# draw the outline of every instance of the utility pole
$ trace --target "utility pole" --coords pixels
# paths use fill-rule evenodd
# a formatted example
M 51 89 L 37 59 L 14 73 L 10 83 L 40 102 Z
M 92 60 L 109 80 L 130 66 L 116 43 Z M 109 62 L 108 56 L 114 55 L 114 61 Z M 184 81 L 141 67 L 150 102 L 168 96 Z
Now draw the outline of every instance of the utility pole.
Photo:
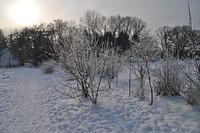
M 190 4 L 189 0 L 188 1 L 188 9 L 189 21 L 189 26 L 192 30 L 192 18 L 191 13 Z

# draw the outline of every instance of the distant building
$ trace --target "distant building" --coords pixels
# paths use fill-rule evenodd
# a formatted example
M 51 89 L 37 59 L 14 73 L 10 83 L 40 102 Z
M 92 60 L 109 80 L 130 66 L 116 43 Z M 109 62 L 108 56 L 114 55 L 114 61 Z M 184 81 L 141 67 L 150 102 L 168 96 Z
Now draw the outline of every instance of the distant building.
M 199 35 L 200 35 L 200 30 L 192 30 Z
M 12 66 L 19 65 L 18 61 L 15 59 L 14 59 L 12 54 L 9 50 L 5 49 L 1 51 L 0 64 L 0 66 L 5 66 L 3 67 Z

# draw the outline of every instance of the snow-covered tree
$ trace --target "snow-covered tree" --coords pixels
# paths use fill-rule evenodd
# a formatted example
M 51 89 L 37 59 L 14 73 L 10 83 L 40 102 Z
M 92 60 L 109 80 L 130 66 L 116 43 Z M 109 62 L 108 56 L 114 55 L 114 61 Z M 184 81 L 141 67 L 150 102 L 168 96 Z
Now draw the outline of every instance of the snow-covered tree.
M 62 73 L 65 80 L 65 85 L 68 81 L 69 82 L 77 83 L 77 86 L 73 87 L 71 87 L 73 92 L 72 94 L 76 94 L 80 92 L 81 91 L 82 96 L 86 98 L 88 98 L 95 104 L 97 103 L 97 99 L 99 95 L 99 92 L 105 89 L 105 84 L 103 87 L 102 81 L 105 75 L 109 68 L 109 64 L 113 58 L 109 56 L 113 56 L 112 51 L 113 50 L 107 49 L 97 49 L 96 45 L 97 45 L 97 41 L 96 44 L 93 39 L 92 40 L 88 39 L 88 38 L 81 29 L 77 29 L 79 30 L 72 30 L 74 31 L 73 36 L 66 36 L 68 37 L 62 40 L 65 40 L 64 45 L 56 44 L 54 47 L 55 50 L 58 58 L 58 63 L 64 72 Z M 92 45 L 90 44 L 93 43 Z M 113 76 L 115 75 L 110 75 Z
M 139 42 L 135 41 L 131 42 L 133 43 L 132 49 L 132 53 L 133 59 L 134 57 L 136 61 L 142 63 L 142 68 L 137 69 L 137 70 L 140 75 L 139 77 L 138 75 L 138 81 L 139 81 L 141 85 L 140 87 L 144 86 L 143 85 L 144 80 L 143 77 L 145 73 L 147 74 L 148 81 L 150 89 L 150 105 L 154 104 L 153 103 L 153 88 L 151 78 L 149 62 L 156 60 L 158 56 L 158 46 L 156 40 L 148 33 L 146 33 L 140 40 Z M 145 68 L 145 70 L 143 69 Z M 147 71 L 145 72 L 143 71 Z M 140 88 L 142 89 L 144 88 Z

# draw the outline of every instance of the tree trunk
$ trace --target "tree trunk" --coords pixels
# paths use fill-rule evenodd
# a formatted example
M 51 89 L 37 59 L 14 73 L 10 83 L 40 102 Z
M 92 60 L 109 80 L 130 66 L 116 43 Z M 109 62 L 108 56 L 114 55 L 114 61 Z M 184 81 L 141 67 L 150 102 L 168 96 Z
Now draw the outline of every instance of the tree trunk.
M 131 94 L 131 76 L 132 72 L 131 67 L 131 62 L 130 60 L 130 64 L 129 68 L 130 66 L 129 71 L 129 97 Z
M 89 97 L 88 96 L 86 89 L 83 82 L 81 82 L 82 97 L 85 98 Z
M 153 88 L 151 82 L 151 78 L 149 68 L 148 61 L 146 61 L 146 67 L 149 81 L 150 90 L 151 94 L 149 95 L 151 95 L 150 100 L 150 104 L 148 105 L 153 105 Z

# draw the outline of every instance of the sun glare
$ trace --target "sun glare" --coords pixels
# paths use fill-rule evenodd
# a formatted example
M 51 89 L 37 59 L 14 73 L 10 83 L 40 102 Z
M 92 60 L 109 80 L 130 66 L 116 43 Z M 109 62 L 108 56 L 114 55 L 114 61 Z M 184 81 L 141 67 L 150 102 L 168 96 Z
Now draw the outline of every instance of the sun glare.
M 11 17 L 14 22 L 18 25 L 25 26 L 30 25 L 36 23 L 38 23 L 40 15 L 39 10 L 39 8 L 36 3 L 32 0 L 20 0 L 12 6 L 10 12 Z

